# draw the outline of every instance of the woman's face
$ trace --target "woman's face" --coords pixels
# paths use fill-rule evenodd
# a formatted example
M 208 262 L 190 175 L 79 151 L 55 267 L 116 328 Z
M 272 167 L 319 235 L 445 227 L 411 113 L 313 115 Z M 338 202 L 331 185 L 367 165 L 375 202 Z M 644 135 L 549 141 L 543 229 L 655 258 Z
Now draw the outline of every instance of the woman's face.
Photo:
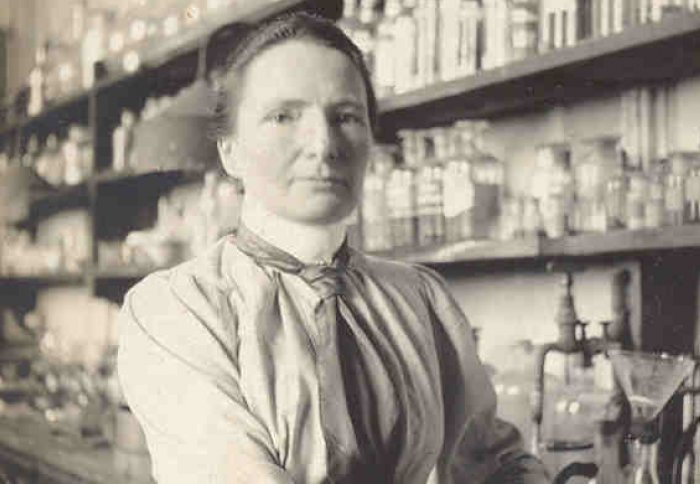
M 351 213 L 359 198 L 372 137 L 368 115 L 366 91 L 360 73 L 350 59 L 340 51 L 308 41 L 294 39 L 270 47 L 251 61 L 243 78 L 230 146 L 232 171 L 242 179 L 247 196 L 258 200 L 271 212 L 290 220 L 314 225 L 338 222 Z

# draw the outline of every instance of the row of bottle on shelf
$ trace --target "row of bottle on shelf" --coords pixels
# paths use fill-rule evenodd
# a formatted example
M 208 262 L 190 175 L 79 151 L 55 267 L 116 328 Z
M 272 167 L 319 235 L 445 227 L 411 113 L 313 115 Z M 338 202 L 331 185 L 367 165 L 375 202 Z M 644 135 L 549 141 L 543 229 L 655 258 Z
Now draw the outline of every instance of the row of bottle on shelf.
M 189 125 L 196 125 L 200 120 L 184 117 L 179 120 L 170 120 L 171 124 L 178 124 L 188 123 L 188 126 L 177 126 L 171 129 L 187 129 L 190 135 L 197 138 L 192 145 L 187 144 L 192 139 L 184 139 L 175 132 L 167 132 L 168 128 L 142 129 L 138 143 L 135 143 L 136 133 L 145 122 L 154 121 L 151 125 L 167 124 L 163 117 L 170 107 L 178 101 L 178 96 L 148 97 L 139 113 L 126 109 L 122 111 L 119 123 L 112 132 L 112 158 L 111 169 L 116 172 L 133 171 L 146 171 L 167 168 L 191 168 L 202 162 L 211 149 L 195 159 L 179 160 L 187 155 L 192 158 L 190 151 L 197 151 L 201 149 L 197 142 L 205 138 L 208 124 L 203 121 L 198 128 Z M 17 159 L 12 159 L 8 151 L 0 152 L 0 172 L 13 163 L 32 169 L 44 180 L 53 186 L 74 185 L 81 183 L 87 179 L 93 171 L 94 145 L 90 130 L 85 126 L 74 124 L 69 127 L 67 135 L 60 137 L 55 133 L 49 134 L 42 142 L 37 134 L 31 135 Z M 170 153 L 167 163 L 154 154 L 156 146 L 166 146 L 158 136 L 168 137 L 171 144 L 181 141 L 187 145 L 167 149 Z M 180 92 L 186 94 L 190 88 L 185 88 Z
M 88 254 L 86 246 L 87 237 L 86 230 L 80 231 L 64 231 L 39 242 L 33 240 L 28 231 L 1 227 L 0 232 L 3 236 L 0 242 L 0 276 L 15 276 L 20 277 L 43 276 L 71 274 L 76 275 L 81 274 L 87 264 Z
M 10 160 L 8 152 L 0 153 L 0 174 L 12 164 L 18 162 L 24 167 L 32 169 L 45 181 L 55 187 L 80 184 L 87 179 L 93 168 L 93 143 L 89 128 L 75 124 L 69 127 L 67 134 L 61 138 L 53 132 L 47 136 L 42 144 L 37 134 L 29 137 L 24 151 L 17 160 Z
M 692 0 L 400 0 L 344 0 L 344 15 L 339 24 L 360 47 L 369 63 L 379 97 L 399 93 L 473 74 L 480 70 L 492 69 L 535 54 L 573 45 L 586 38 L 611 35 L 631 26 L 660 20 L 665 13 L 700 10 L 700 2 Z
M 211 171 L 205 174 L 203 181 L 181 186 L 160 197 L 157 203 L 157 217 L 153 227 L 143 230 L 136 230 L 129 233 L 124 240 L 98 241 L 98 256 L 100 269 L 107 270 L 128 268 L 144 270 L 170 266 L 202 252 L 208 246 L 212 244 L 220 237 L 234 230 L 238 222 L 238 216 L 241 200 L 241 188 L 239 184 Z
M 35 53 L 35 65 L 29 75 L 27 83 L 29 93 L 25 112 L 31 116 L 39 114 L 50 101 L 91 87 L 95 81 L 95 64 L 116 58 L 125 72 L 133 72 L 140 68 L 142 47 L 148 42 L 163 41 L 176 36 L 218 14 L 225 8 L 242 1 L 238 0 L 161 0 L 154 1 L 134 0 L 123 2 L 102 2 L 99 8 L 87 6 L 84 1 L 72 0 L 68 6 L 61 5 L 61 9 L 68 8 L 70 15 L 56 15 L 58 19 L 66 18 L 67 20 L 45 34 Z
M 399 132 L 400 146 L 382 145 L 376 147 L 365 182 L 363 202 L 355 224 L 360 224 L 361 243 L 364 250 L 379 251 L 405 247 L 425 246 L 471 239 L 496 239 L 505 240 L 526 236 L 560 237 L 568 234 L 625 229 L 654 228 L 700 222 L 700 152 L 676 152 L 643 166 L 626 156 L 620 137 L 604 137 L 577 142 L 546 145 L 538 147 L 529 185 L 525 192 L 516 193 L 507 186 L 507 163 L 489 153 L 484 142 L 487 126 L 484 122 L 460 121 L 449 127 Z
M 131 231 L 124 240 L 110 241 L 97 241 L 99 268 L 105 270 L 129 268 L 147 270 L 171 265 L 199 253 L 225 233 L 229 233 L 236 227 L 241 199 L 241 186 L 211 170 L 205 174 L 203 181 L 183 185 L 160 197 L 158 201 L 157 217 L 154 225 L 151 229 Z M 0 276 L 48 276 L 54 274 L 81 274 L 88 263 L 91 243 L 90 224 L 87 212 L 79 211 L 72 213 L 61 212 L 50 216 L 39 224 L 37 237 L 33 238 L 28 231 L 0 225 Z

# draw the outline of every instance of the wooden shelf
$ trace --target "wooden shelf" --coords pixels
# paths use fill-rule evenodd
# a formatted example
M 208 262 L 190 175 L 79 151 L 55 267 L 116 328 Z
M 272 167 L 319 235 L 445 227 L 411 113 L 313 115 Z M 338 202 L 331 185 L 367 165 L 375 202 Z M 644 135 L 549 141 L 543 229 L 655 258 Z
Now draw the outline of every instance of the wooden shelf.
M 126 267 L 128 268 L 121 268 L 101 269 L 96 272 L 95 278 L 100 281 L 134 281 L 144 278 L 149 274 L 158 270 L 158 268 L 148 269 Z
M 0 286 L 9 284 L 13 285 L 36 286 L 65 285 L 77 285 L 84 284 L 86 275 L 77 273 L 75 274 L 65 274 L 21 275 L 12 275 L 0 276 Z
M 675 227 L 666 227 L 657 229 L 623 230 L 597 234 L 586 234 L 550 239 L 542 237 L 534 237 L 504 241 L 467 241 L 443 245 L 438 247 L 421 249 L 408 249 L 380 252 L 377 255 L 414 262 L 428 264 L 445 264 L 482 262 L 486 263 L 509 260 L 528 259 L 549 259 L 573 257 L 595 257 L 611 255 L 636 255 L 642 253 L 688 249 L 700 249 L 700 224 Z
M 24 128 L 34 125 L 50 122 L 60 123 L 62 124 L 75 122 L 76 123 L 82 122 L 87 124 L 88 102 L 90 91 L 77 91 L 77 92 L 50 101 L 44 110 L 39 114 L 35 116 L 28 116 L 21 118 L 17 121 L 17 127 Z M 82 111 L 82 116 L 66 116 L 66 113 L 72 111 Z
M 164 181 L 186 182 L 201 179 L 207 170 L 204 168 L 190 169 L 173 169 L 143 172 L 129 171 L 118 172 L 114 171 L 107 171 L 99 173 L 94 178 L 98 185 L 107 185 L 125 183 L 135 183 L 142 181 L 153 179 L 160 179 Z
M 383 134 L 387 134 L 399 128 L 424 127 L 450 123 L 457 119 L 491 117 L 536 108 L 545 108 L 555 104 L 583 97 L 600 96 L 601 92 L 619 89 L 631 84 L 681 78 L 700 72 L 700 58 L 697 54 L 700 43 L 700 13 L 669 14 L 660 22 L 637 26 L 611 36 L 584 40 L 575 46 L 537 55 L 491 70 L 481 71 L 474 75 L 448 82 L 443 82 L 411 92 L 382 99 L 379 104 Z
M 30 210 L 28 218 L 17 222 L 13 224 L 19 228 L 29 228 L 36 225 L 38 221 L 51 215 L 66 209 L 81 207 L 87 207 L 88 203 L 88 196 L 87 183 L 84 182 L 77 185 L 71 186 L 66 185 L 45 191 L 38 191 L 31 194 L 30 201 Z
M 18 344 L 14 343 L 7 343 L 0 347 L 0 363 L 21 361 L 24 360 L 33 360 L 40 354 L 39 349 L 36 343 L 27 344 L 27 343 Z
M 646 252 L 665 251 L 685 249 L 700 249 L 700 225 L 687 225 L 675 227 L 667 227 L 656 229 L 644 229 L 629 231 L 615 231 L 598 234 L 585 234 L 555 239 L 542 239 L 541 255 L 547 257 L 580 257 L 619 254 L 632 254 Z
M 400 249 L 389 251 L 382 251 L 373 254 L 416 263 L 437 264 L 464 262 L 491 261 L 514 259 L 533 258 L 539 256 L 541 243 L 539 238 L 533 237 L 532 238 L 518 239 L 506 241 L 484 240 L 470 240 L 424 248 L 408 249 Z

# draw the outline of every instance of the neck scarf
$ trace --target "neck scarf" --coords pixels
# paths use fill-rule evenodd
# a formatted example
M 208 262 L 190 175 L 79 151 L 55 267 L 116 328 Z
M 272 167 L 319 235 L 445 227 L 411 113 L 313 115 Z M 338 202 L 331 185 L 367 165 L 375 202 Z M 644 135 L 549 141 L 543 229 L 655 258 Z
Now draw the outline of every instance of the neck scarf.
M 357 482 L 370 483 L 389 482 L 386 462 L 380 457 L 382 453 L 367 417 L 378 409 L 368 408 L 366 391 L 368 384 L 359 362 L 359 350 L 348 321 L 353 315 L 345 300 L 342 274 L 346 271 L 350 254 L 346 241 L 341 245 L 330 264 L 305 264 L 292 255 L 272 245 L 241 224 L 234 236 L 234 242 L 238 249 L 255 261 L 258 265 L 271 267 L 280 271 L 298 275 L 314 289 L 321 300 L 318 323 L 318 333 L 315 337 L 316 360 L 320 385 L 323 389 L 322 408 L 321 412 L 328 450 L 328 469 L 330 482 L 343 483 Z

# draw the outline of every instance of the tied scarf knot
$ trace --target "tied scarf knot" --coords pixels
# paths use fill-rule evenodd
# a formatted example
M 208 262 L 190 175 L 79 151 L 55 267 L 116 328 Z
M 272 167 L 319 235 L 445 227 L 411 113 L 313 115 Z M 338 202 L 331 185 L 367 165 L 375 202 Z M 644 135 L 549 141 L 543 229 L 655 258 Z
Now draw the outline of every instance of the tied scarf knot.
M 340 295 L 342 291 L 342 280 L 338 268 L 331 266 L 309 266 L 304 268 L 300 274 L 301 277 L 315 289 L 320 298 L 325 299 L 335 296 Z
M 292 255 L 272 245 L 251 231 L 246 226 L 241 225 L 233 236 L 236 246 L 244 253 L 250 257 L 258 264 L 272 267 L 281 271 L 298 275 L 308 283 L 316 292 L 321 299 L 326 299 L 330 297 L 340 295 L 343 289 L 341 274 L 347 264 L 349 253 L 346 241 L 341 245 L 330 264 L 305 264 Z

